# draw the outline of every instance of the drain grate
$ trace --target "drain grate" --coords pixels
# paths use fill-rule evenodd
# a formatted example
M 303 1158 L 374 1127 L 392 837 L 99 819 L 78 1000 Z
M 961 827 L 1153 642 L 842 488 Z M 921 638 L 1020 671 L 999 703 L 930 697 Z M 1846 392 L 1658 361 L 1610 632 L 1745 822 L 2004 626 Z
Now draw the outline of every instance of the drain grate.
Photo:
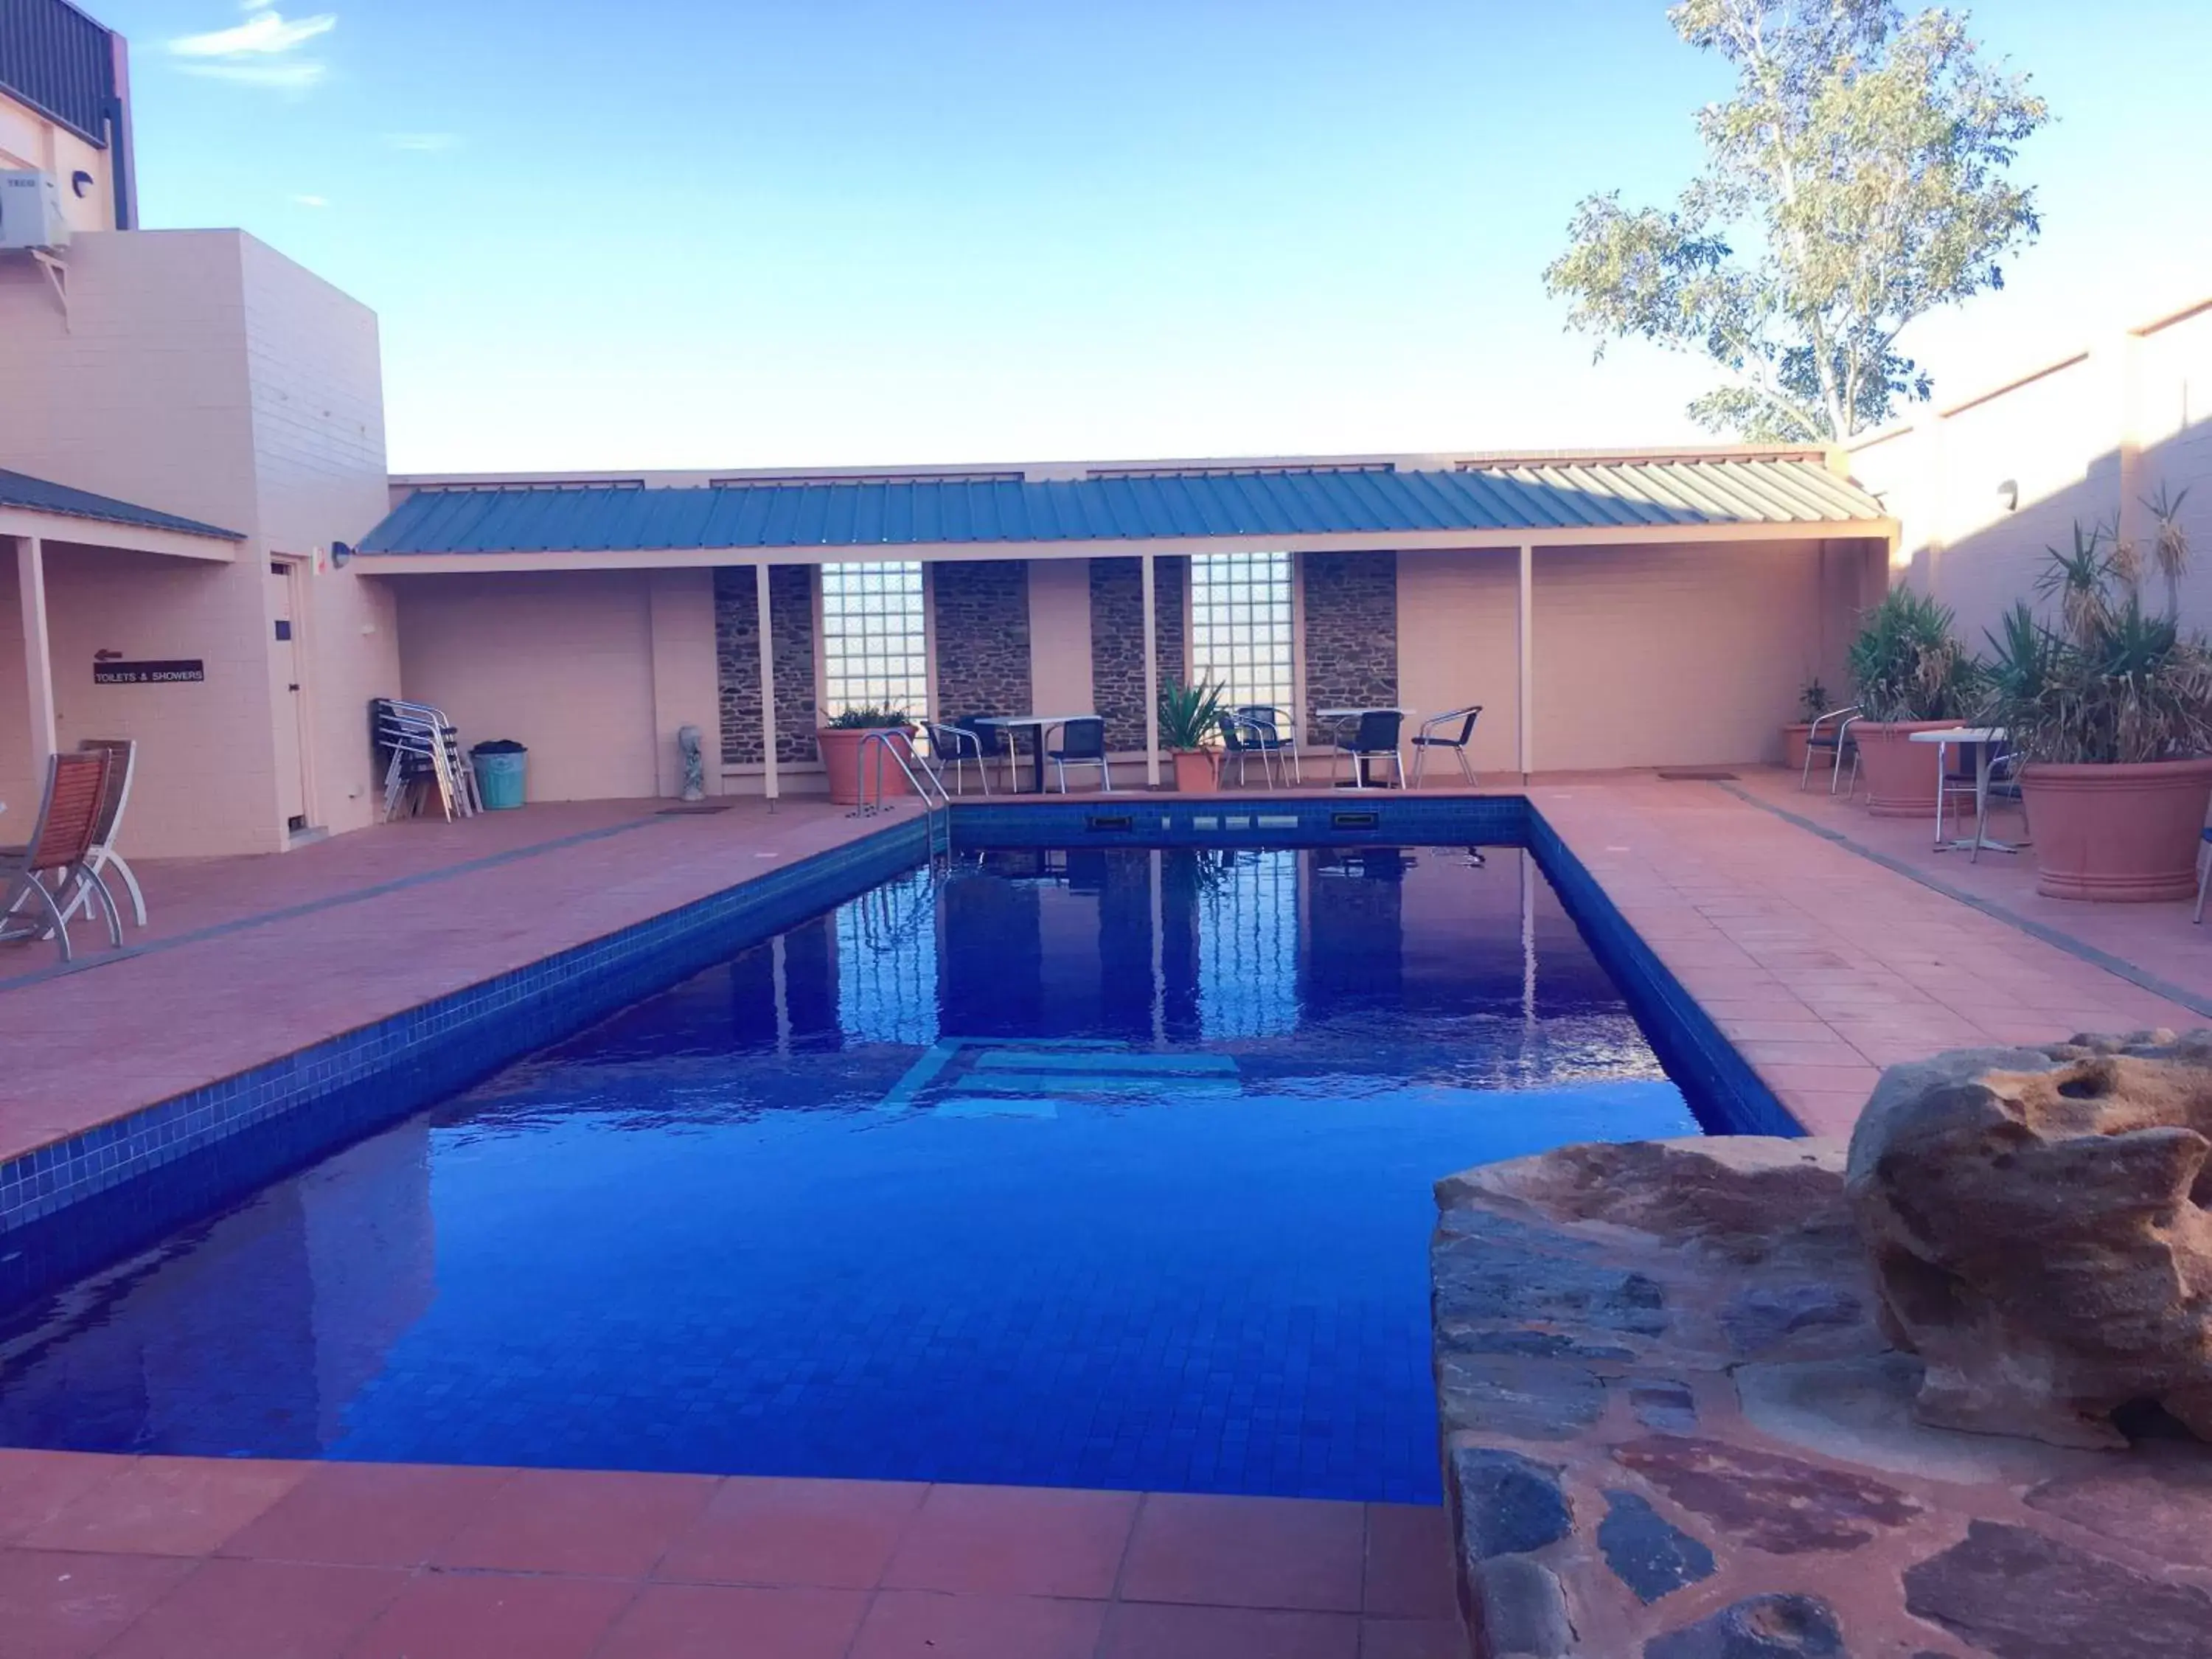
M 732 803 L 710 801 L 707 802 L 682 804 L 657 810 L 655 816 L 690 816 L 715 814 L 730 811 Z
M 1658 769 L 1656 775 L 1661 781 L 1736 781 L 1738 774 L 1724 768 L 1680 768 Z

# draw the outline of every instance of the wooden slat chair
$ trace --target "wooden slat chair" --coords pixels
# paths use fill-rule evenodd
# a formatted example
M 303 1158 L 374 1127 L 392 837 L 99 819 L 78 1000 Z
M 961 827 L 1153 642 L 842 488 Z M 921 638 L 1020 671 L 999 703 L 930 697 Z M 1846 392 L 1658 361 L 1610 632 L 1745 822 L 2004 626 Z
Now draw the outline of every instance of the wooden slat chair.
M 112 947 L 121 946 L 119 911 L 100 873 L 86 863 L 94 846 L 113 757 L 102 750 L 57 754 L 51 757 L 45 794 L 30 842 L 22 848 L 0 849 L 0 880 L 6 883 L 0 939 L 55 937 L 64 963 L 74 958 L 62 897 L 79 887 L 103 907 Z M 19 911 L 28 916 L 23 926 L 13 925 Z
M 84 863 L 104 879 L 118 876 L 131 902 L 134 922 L 142 928 L 147 925 L 147 913 L 143 891 L 131 868 L 115 847 L 135 774 L 136 740 L 130 739 L 88 738 L 79 743 L 79 750 L 107 752 L 112 761 L 101 802 L 94 844 Z M 65 910 L 71 917 L 89 903 L 91 896 L 87 884 L 79 883 Z

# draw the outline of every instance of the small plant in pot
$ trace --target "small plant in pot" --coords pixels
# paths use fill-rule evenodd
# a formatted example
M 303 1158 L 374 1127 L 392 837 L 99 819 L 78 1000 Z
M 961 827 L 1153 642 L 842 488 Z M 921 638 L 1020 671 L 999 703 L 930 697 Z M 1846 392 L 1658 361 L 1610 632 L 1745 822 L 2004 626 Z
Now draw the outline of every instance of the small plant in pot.
M 1158 726 L 1160 741 L 1170 751 L 1176 790 L 1180 793 L 1212 793 L 1218 787 L 1221 720 L 1226 711 L 1224 686 L 1209 681 L 1187 687 L 1170 678 L 1161 685 L 1158 696 Z
M 1933 814 L 1939 793 L 1939 750 L 1936 744 L 1911 742 L 1913 732 L 1954 727 L 1977 713 L 1981 697 L 1981 670 L 1955 635 L 1954 612 L 1925 596 L 1903 587 L 1893 589 L 1864 615 L 1860 630 L 1849 648 L 1849 664 L 1863 714 L 1849 728 L 1858 750 L 1869 811 L 1876 816 L 1909 817 Z
M 1813 721 L 1832 708 L 1828 691 L 1817 674 L 1808 676 L 1801 688 L 1799 696 L 1800 720 L 1784 726 L 1785 765 L 1794 772 L 1802 772 L 1805 765 L 1807 745 Z
M 870 799 L 913 793 L 906 775 L 893 758 L 866 750 L 866 739 L 874 732 L 897 729 L 912 734 L 913 722 L 906 710 L 863 704 L 841 709 L 817 728 L 817 744 L 827 776 L 831 802 L 842 805 L 860 805 L 865 795 Z
M 2034 591 L 2051 609 L 2048 620 L 2022 600 L 1992 633 L 1986 720 L 2006 729 L 2008 747 L 2023 762 L 2021 778 L 2043 895 L 2061 898 L 2141 901 L 2186 898 L 2195 891 L 2197 853 L 2212 787 L 2212 643 L 2181 629 L 2176 614 L 2179 584 L 2189 552 L 2177 515 L 2181 498 L 2163 494 L 2147 502 L 2158 525 L 2148 562 L 2164 579 L 2166 606 L 2158 612 L 2144 606 L 2145 551 L 2098 528 L 2075 529 L 2071 552 L 2053 549 Z

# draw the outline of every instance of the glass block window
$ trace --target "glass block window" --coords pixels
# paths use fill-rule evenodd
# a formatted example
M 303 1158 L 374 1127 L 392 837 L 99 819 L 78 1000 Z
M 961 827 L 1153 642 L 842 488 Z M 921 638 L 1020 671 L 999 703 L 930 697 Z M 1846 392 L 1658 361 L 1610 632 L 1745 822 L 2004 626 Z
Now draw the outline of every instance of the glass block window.
M 827 564 L 822 568 L 825 718 L 853 707 L 896 707 L 918 718 L 927 715 L 926 631 L 921 564 L 918 562 L 865 562 Z
M 1290 710 L 1295 708 L 1291 557 L 1287 552 L 1204 555 L 1191 559 L 1191 659 L 1194 678 L 1224 684 L 1230 707 L 1261 703 Z
M 1283 1036 L 1294 1032 L 1297 1024 L 1297 975 L 1299 854 L 1294 851 L 1205 850 L 1196 856 L 1216 860 L 1218 874 L 1208 888 L 1198 938 L 1200 1015 L 1203 1036 L 1209 1040 Z

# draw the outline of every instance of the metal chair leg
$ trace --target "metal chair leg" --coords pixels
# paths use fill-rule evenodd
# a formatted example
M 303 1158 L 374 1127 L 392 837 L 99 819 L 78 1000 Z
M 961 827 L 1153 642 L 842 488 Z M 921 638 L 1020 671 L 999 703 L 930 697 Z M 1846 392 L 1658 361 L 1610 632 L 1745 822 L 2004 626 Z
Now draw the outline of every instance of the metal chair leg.
M 1416 789 L 1419 787 L 1424 775 L 1427 745 L 1417 742 L 1415 748 L 1415 756 L 1412 787 Z
M 55 896 L 34 874 L 27 873 L 21 879 L 21 890 L 16 897 L 34 899 L 47 918 L 44 924 L 33 923 L 33 936 L 42 939 L 51 937 L 58 942 L 61 961 L 65 964 L 73 960 L 73 951 L 67 927 L 67 919 Z
M 121 949 L 123 943 L 120 910 L 113 894 L 99 869 L 88 866 L 84 869 L 80 883 L 88 884 L 90 891 L 96 895 L 105 913 L 112 948 Z
M 1454 751 L 1465 781 L 1470 787 L 1478 787 L 1479 780 L 1467 757 L 1465 744 L 1456 747 Z

